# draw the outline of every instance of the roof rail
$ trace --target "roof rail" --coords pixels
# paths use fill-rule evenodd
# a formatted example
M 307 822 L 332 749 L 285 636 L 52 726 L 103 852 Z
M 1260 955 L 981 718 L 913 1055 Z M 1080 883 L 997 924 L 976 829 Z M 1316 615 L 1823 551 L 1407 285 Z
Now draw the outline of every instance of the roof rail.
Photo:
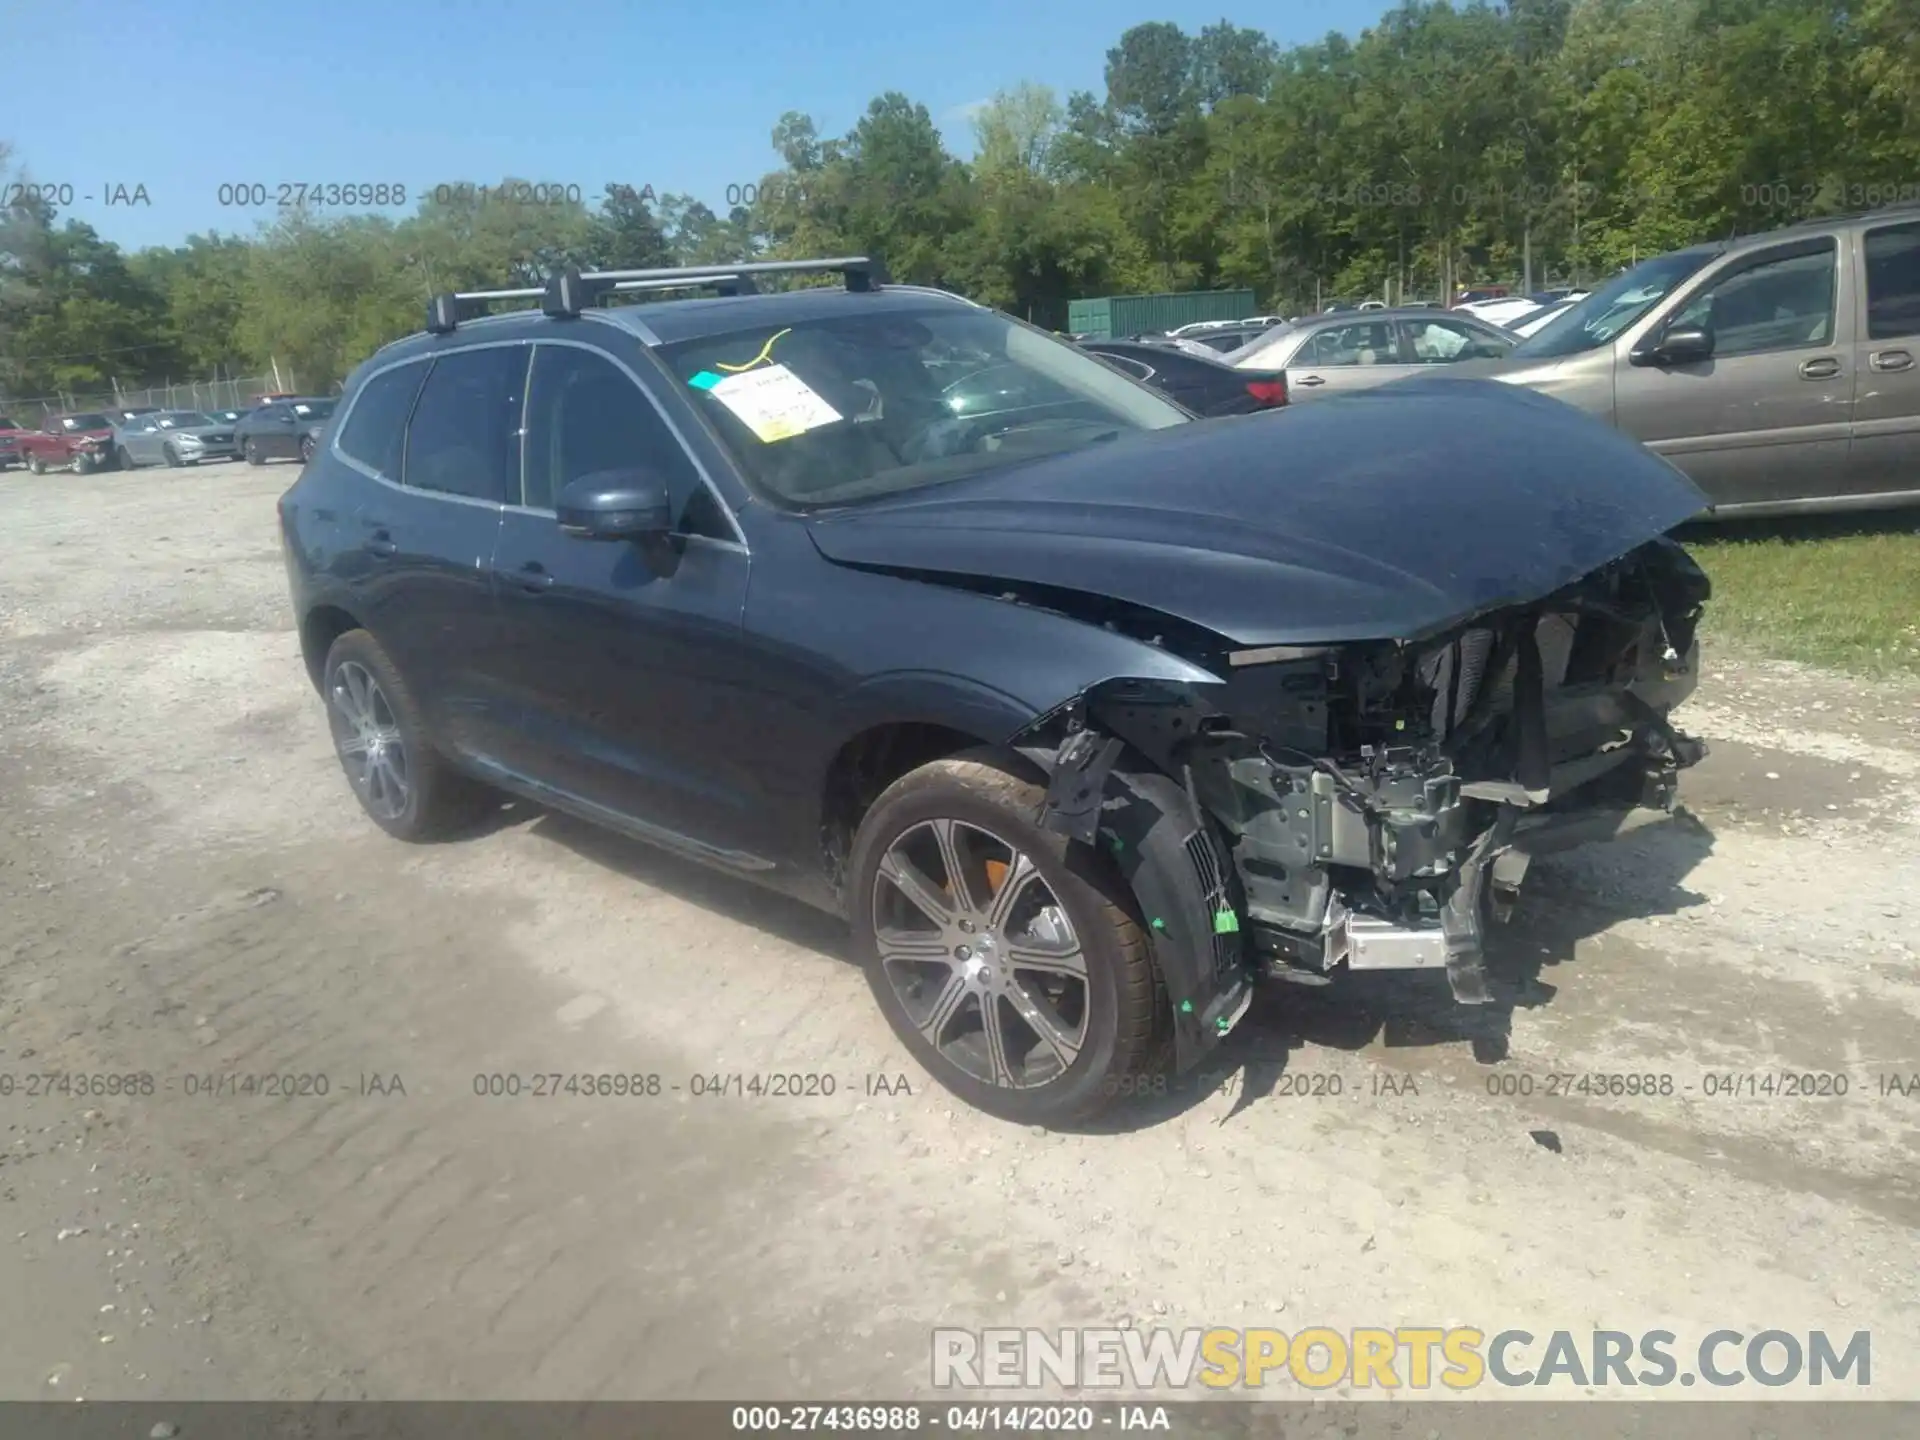
M 575 318 L 609 293 L 713 288 L 724 295 L 758 294 L 753 277 L 761 275 L 840 272 L 849 292 L 867 293 L 891 282 L 881 261 L 863 256 L 803 260 L 754 262 L 730 265 L 580 272 L 570 267 L 551 272 L 545 287 L 436 294 L 429 303 L 427 330 L 433 334 L 451 333 L 463 318 L 473 318 L 485 304 L 508 300 L 539 300 L 543 312 L 556 318 Z

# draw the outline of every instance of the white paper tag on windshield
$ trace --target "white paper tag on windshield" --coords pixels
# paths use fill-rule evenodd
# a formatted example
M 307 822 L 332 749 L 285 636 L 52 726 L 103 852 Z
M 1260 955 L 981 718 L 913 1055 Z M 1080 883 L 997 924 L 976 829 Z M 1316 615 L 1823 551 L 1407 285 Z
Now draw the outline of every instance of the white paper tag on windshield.
M 729 377 L 712 386 L 708 392 L 729 408 L 762 442 L 772 443 L 843 419 L 842 415 L 784 365 L 772 364 Z

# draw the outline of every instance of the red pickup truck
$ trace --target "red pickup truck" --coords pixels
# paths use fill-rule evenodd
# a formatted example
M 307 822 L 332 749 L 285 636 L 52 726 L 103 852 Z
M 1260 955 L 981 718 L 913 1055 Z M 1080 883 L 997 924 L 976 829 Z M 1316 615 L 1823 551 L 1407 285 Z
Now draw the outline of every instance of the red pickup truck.
M 12 420 L 4 416 L 0 416 L 0 472 L 7 469 L 19 461 L 18 441 L 22 433 Z
M 105 414 L 87 412 L 47 417 L 39 431 L 20 433 L 17 442 L 18 453 L 33 473 L 43 474 L 50 470 L 69 468 L 80 474 L 109 467 L 112 463 L 112 423 Z

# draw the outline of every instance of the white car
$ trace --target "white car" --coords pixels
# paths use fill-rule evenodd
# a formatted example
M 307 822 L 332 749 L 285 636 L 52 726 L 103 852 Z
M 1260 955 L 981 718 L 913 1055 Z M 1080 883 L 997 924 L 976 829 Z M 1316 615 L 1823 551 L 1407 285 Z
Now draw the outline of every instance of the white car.
M 1507 327 L 1522 338 L 1529 338 L 1564 313 L 1585 296 L 1586 292 L 1576 292 L 1565 299 L 1544 307 L 1522 317 L 1516 322 L 1509 322 Z
M 1496 299 L 1472 302 L 1455 307 L 1456 311 L 1468 313 L 1489 323 L 1506 327 L 1515 321 L 1525 318 L 1542 308 L 1538 303 L 1525 297 L 1504 297 Z

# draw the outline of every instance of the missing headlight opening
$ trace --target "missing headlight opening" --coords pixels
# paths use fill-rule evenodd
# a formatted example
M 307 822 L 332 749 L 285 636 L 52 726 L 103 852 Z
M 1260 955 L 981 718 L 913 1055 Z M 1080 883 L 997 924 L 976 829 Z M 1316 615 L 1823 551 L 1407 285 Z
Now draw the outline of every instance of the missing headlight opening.
M 1709 582 L 1675 543 L 1657 539 L 1536 602 L 1487 610 L 1430 637 L 1307 647 L 1225 650 L 1207 658 L 1218 684 L 1115 678 L 1089 688 L 1034 727 L 1028 754 L 1051 745 L 1047 824 L 1116 853 L 1139 891 L 1147 869 L 1187 866 L 1180 902 L 1193 912 L 1178 925 L 1142 893 L 1165 965 L 1319 981 L 1335 969 L 1444 969 L 1457 1002 L 1487 1003 L 1483 926 L 1509 916 L 1533 855 L 1618 835 L 1673 814 L 1677 773 L 1701 759 L 1706 747 L 1676 731 L 1666 717 L 1695 687 L 1696 627 Z M 1169 825 L 1180 843 L 1138 863 L 1127 855 Z M 1237 987 L 1215 983 L 1221 1010 L 1245 1006 Z

